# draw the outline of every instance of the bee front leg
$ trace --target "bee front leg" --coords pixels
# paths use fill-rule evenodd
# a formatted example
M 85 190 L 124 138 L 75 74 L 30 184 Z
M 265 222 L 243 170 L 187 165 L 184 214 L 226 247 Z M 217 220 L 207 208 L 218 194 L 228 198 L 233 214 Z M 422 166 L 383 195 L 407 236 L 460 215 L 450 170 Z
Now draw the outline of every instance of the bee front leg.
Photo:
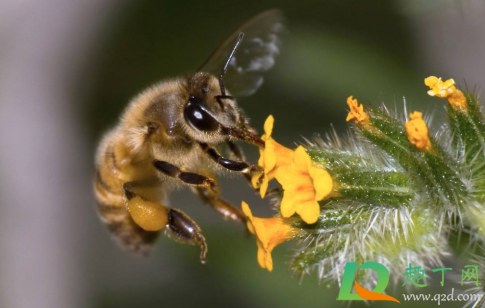
M 216 186 L 214 180 L 208 177 L 195 173 L 189 172 L 185 172 L 180 169 L 174 165 L 164 161 L 159 161 L 154 161 L 154 165 L 157 170 L 170 177 L 177 178 L 185 184 L 190 186 L 209 187 L 216 189 Z
M 231 152 L 231 156 L 239 160 L 244 161 L 245 157 L 242 151 L 238 145 L 231 141 L 227 141 L 226 143 L 228 144 L 230 152 Z M 281 194 L 281 189 L 279 188 L 275 188 L 268 190 L 266 194 L 268 196 L 272 196 L 272 195 L 276 196 Z M 244 176 L 246 180 L 247 180 L 249 184 L 255 191 L 259 193 L 260 188 L 255 188 L 252 184 L 252 178 L 250 174 L 246 173 L 245 172 Z M 261 181 L 262 179 L 263 178 L 258 179 Z
M 228 144 L 231 155 L 231 158 L 235 158 L 241 161 L 245 161 L 246 159 L 242 150 L 238 145 L 231 141 L 227 141 L 226 143 Z M 259 188 L 260 187 L 256 188 L 252 185 L 252 178 L 251 174 L 247 173 L 243 173 L 245 179 L 246 179 L 250 186 L 252 188 L 257 192 L 259 192 Z M 262 178 L 263 174 L 261 171 L 261 176 Z
M 204 150 L 211 159 L 226 169 L 244 174 L 247 180 L 251 182 L 252 177 L 259 174 L 261 179 L 263 175 L 263 169 L 256 165 L 248 163 L 243 160 L 233 160 L 222 157 L 219 152 L 215 149 L 204 143 L 200 143 L 201 148 Z M 230 142 L 229 145 L 235 156 L 239 155 L 242 159 L 242 153 L 236 145 Z

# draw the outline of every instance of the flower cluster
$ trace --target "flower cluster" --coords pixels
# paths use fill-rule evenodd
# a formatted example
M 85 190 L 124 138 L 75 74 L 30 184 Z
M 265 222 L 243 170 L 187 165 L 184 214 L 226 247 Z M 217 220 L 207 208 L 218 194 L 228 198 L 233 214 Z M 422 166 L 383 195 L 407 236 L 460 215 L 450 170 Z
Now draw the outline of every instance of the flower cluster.
M 408 137 L 409 142 L 415 146 L 420 150 L 424 152 L 428 152 L 432 150 L 431 142 L 429 138 L 427 125 L 423 119 L 421 112 L 415 111 L 410 116 L 410 120 L 405 123 L 405 127 Z M 371 124 L 371 118 L 364 110 L 364 106 L 359 104 L 357 100 L 351 96 L 347 98 L 347 103 L 349 107 L 349 112 L 346 121 L 355 120 L 356 124 L 373 132 L 373 134 L 382 134 L 375 130 Z M 441 79 L 439 79 L 440 85 L 435 85 L 435 90 L 430 90 L 428 93 L 436 91 L 436 96 L 443 97 L 448 97 L 444 95 L 452 95 L 458 91 L 453 85 L 452 79 L 446 82 L 447 86 L 442 85 Z
M 300 146 L 295 150 L 290 149 L 276 142 L 271 136 L 275 119 L 270 115 L 265 122 L 264 127 L 265 134 L 261 137 L 265 142 L 265 148 L 260 150 L 260 158 L 258 163 L 263 169 L 265 173 L 260 187 L 260 192 L 262 199 L 266 194 L 269 181 L 275 178 L 283 187 L 284 193 L 280 208 L 282 217 L 288 218 L 297 213 L 306 223 L 311 224 L 316 222 L 320 212 L 320 208 L 318 202 L 329 196 L 332 191 L 333 183 L 331 176 L 325 169 L 315 166 L 306 152 L 304 148 Z M 256 175 L 252 180 L 253 186 L 257 188 L 257 179 L 260 175 Z
M 287 225 L 294 214 L 298 214 L 303 221 L 309 224 L 316 223 L 320 214 L 320 206 L 318 202 L 330 197 L 333 187 L 333 179 L 325 169 L 314 165 L 310 157 L 301 145 L 293 150 L 278 143 L 271 137 L 275 118 L 270 115 L 265 122 L 262 140 L 266 142 L 264 149 L 260 149 L 260 158 L 257 164 L 264 169 L 263 181 L 258 188 L 259 174 L 252 178 L 253 187 L 260 189 L 260 194 L 263 199 L 266 194 L 270 180 L 275 179 L 280 183 L 284 191 L 280 207 L 280 217 L 268 218 L 254 218 L 247 204 L 243 202 L 243 210 L 249 220 L 248 225 L 249 230 L 257 236 L 258 250 L 258 261 L 261 267 L 271 271 L 273 267 L 271 253 L 274 247 L 295 235 L 292 227 Z
M 242 204 L 243 213 L 247 218 L 247 228 L 255 236 L 258 249 L 257 259 L 260 266 L 269 271 L 273 270 L 272 252 L 276 246 L 297 237 L 302 242 L 291 263 L 292 269 L 303 274 L 314 268 L 327 277 L 339 275 L 337 268 L 342 268 L 344 257 L 360 258 L 367 257 L 380 258 L 389 265 L 403 260 L 403 256 L 410 256 L 413 262 L 431 262 L 439 259 L 448 253 L 445 233 L 442 228 L 445 218 L 459 211 L 465 216 L 483 226 L 485 216 L 464 208 L 468 196 L 466 179 L 485 179 L 484 171 L 485 159 L 478 145 L 485 144 L 485 120 L 469 113 L 478 110 L 476 101 L 456 88 L 453 79 L 444 81 L 436 77 L 425 78 L 425 84 L 431 88 L 427 94 L 447 99 L 450 104 L 448 111 L 455 140 L 444 147 L 437 135 L 430 132 L 421 112 L 415 111 L 409 115 L 409 120 L 404 123 L 384 108 L 380 109 L 362 105 L 352 95 L 346 99 L 349 110 L 346 120 L 355 122 L 348 144 L 330 138 L 326 141 L 320 139 L 294 148 L 281 145 L 273 137 L 274 118 L 270 115 L 264 123 L 264 147 L 260 148 L 258 164 L 264 171 L 264 175 L 256 174 L 252 179 L 252 184 L 264 199 L 267 194 L 270 180 L 276 180 L 281 187 L 270 192 L 279 201 L 277 215 L 267 218 L 255 217 L 246 203 Z M 459 162 L 448 159 L 461 156 L 468 164 L 479 167 L 473 168 L 460 168 Z M 423 243 L 434 243 L 430 253 L 422 253 Z M 471 174 L 460 174 L 464 170 L 470 170 Z M 458 154 L 451 152 L 456 145 Z M 421 222 L 431 222 L 425 227 Z M 478 189 L 485 187 L 485 181 Z M 462 139 L 460 133 L 467 136 Z

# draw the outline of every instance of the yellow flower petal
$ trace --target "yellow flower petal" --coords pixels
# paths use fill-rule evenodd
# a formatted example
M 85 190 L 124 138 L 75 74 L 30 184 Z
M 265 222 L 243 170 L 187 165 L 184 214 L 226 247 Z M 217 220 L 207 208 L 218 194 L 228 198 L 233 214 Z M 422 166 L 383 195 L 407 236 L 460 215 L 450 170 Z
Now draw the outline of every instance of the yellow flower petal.
M 257 240 L 257 249 L 258 247 L 257 254 L 257 260 L 260 267 L 264 269 L 267 268 L 266 265 L 266 255 L 267 255 L 266 251 L 259 240 Z
M 333 181 L 329 173 L 325 170 L 321 168 L 314 167 L 312 166 L 309 171 L 310 175 L 313 180 L 313 184 L 315 188 L 316 194 L 315 199 L 320 202 L 323 198 L 331 193 L 333 188 Z
M 247 203 L 243 201 L 242 204 L 242 210 L 245 216 L 247 216 L 250 220 L 253 219 L 252 211 L 250 209 L 248 204 Z
M 265 175 L 261 184 L 260 189 L 260 194 L 261 198 L 264 198 L 266 194 L 269 184 L 269 180 L 267 175 Z
M 275 167 L 276 163 L 276 156 L 274 143 L 267 139 L 265 143 L 265 148 L 263 154 L 263 168 L 265 173 L 269 173 Z
M 243 201 L 242 204 L 242 208 L 244 215 L 248 217 L 249 219 L 247 223 L 248 230 L 253 234 L 255 234 L 255 229 L 252 222 L 253 216 L 251 211 L 247 203 Z
M 274 117 L 271 115 L 269 115 L 264 124 L 264 129 L 265 135 L 269 137 L 271 136 L 274 124 Z
M 271 253 L 266 253 L 265 256 L 265 268 L 270 272 L 272 272 L 273 268 L 273 262 Z
M 301 208 L 298 212 L 298 213 L 302 219 L 304 221 L 309 224 L 313 224 L 317 221 L 320 214 L 320 207 L 317 201 L 310 201 L 305 203 L 301 204 Z
M 275 175 L 277 180 L 282 186 L 284 190 L 284 194 L 280 206 L 281 215 L 288 218 L 296 213 L 307 223 L 315 223 L 318 219 L 320 212 L 320 208 L 318 202 L 329 196 L 333 189 L 333 181 L 329 173 L 325 170 L 314 165 L 310 157 L 301 145 L 295 150 L 292 163 L 278 169 Z
M 308 171 L 309 165 L 310 167 L 312 163 L 311 159 L 302 146 L 298 146 L 296 150 L 295 150 L 293 162 L 300 171 L 304 172 Z
M 427 78 L 426 77 L 424 81 L 425 85 L 431 88 L 433 88 L 438 82 L 438 78 L 435 76 L 431 76 Z
M 274 119 L 271 114 L 265 121 L 264 128 L 265 133 L 262 138 L 265 142 L 265 148 L 260 150 L 260 157 L 257 164 L 264 169 L 264 175 L 262 181 L 258 183 L 260 176 L 259 174 L 253 175 L 251 182 L 254 188 L 259 188 L 261 197 L 264 198 L 267 191 L 269 181 L 272 180 L 277 169 L 290 163 L 293 155 L 293 150 L 290 149 L 283 146 L 274 140 L 271 136 L 274 123 Z
M 294 168 L 291 163 L 289 165 L 281 167 L 275 172 L 275 176 L 278 182 L 283 185 L 283 183 L 286 185 L 290 185 L 295 184 L 294 179 Z
M 268 218 L 261 218 L 253 216 L 249 207 L 244 201 L 242 204 L 243 213 L 248 217 L 248 227 L 251 226 L 250 231 L 256 235 L 257 245 L 258 249 L 257 256 L 258 263 L 261 267 L 266 269 L 271 272 L 273 269 L 273 263 L 271 253 L 274 248 L 280 244 L 296 236 L 299 231 L 291 226 L 291 221 L 289 220 L 278 217 Z
M 284 196 L 281 202 L 280 207 L 280 211 L 282 216 L 286 218 L 290 217 L 296 213 L 296 209 L 294 205 L 295 204 L 294 200 L 291 199 L 291 197 L 286 197 Z M 286 193 L 287 192 L 283 193 L 286 194 Z

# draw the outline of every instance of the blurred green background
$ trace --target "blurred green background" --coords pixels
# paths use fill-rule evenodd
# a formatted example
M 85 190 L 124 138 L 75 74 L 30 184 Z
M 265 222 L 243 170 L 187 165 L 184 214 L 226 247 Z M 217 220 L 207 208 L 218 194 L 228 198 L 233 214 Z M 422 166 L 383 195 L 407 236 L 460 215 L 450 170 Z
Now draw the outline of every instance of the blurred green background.
M 280 8 L 287 18 L 287 30 L 276 66 L 266 76 L 264 85 L 254 96 L 241 98 L 238 102 L 250 117 L 253 126 L 261 130 L 266 117 L 272 113 L 276 119 L 274 137 L 282 143 L 291 146 L 316 133 L 325 136 L 333 125 L 342 136 L 346 130 L 346 98 L 352 94 L 361 102 L 376 105 L 385 102 L 389 109 L 402 113 L 404 96 L 410 110 L 437 111 L 435 122 L 439 122 L 442 102 L 427 96 L 423 81 L 429 74 L 454 79 L 464 86 L 464 77 L 470 86 L 485 83 L 483 72 L 484 8 L 481 1 L 356 0 L 248 1 L 113 1 L 105 5 L 102 14 L 93 8 L 85 23 L 97 19 L 87 35 L 95 37 L 85 49 L 87 56 L 74 52 L 69 54 L 73 63 L 80 57 L 75 71 L 63 85 L 75 103 L 69 107 L 70 121 L 66 131 L 76 127 L 82 147 L 75 150 L 78 167 L 73 166 L 67 183 L 78 181 L 69 198 L 84 203 L 62 217 L 67 234 L 77 234 L 71 246 L 50 253 L 58 256 L 64 253 L 75 260 L 74 274 L 66 273 L 70 292 L 77 293 L 71 306 L 94 307 L 339 307 L 348 303 L 337 302 L 338 286 L 336 282 L 319 282 L 315 271 L 302 278 L 293 276 L 286 268 L 291 252 L 291 243 L 278 247 L 273 254 L 275 269 L 271 274 L 257 266 L 255 238 L 245 236 L 242 226 L 224 220 L 184 189 L 172 195 L 171 205 L 186 211 L 203 229 L 209 245 L 208 264 L 199 265 L 197 247 L 181 245 L 161 236 L 150 257 L 144 258 L 130 255 L 118 248 L 96 216 L 94 199 L 90 190 L 94 151 L 103 133 L 115 124 L 120 114 L 131 98 L 148 86 L 163 79 L 194 72 L 226 36 L 251 17 L 267 9 Z M 267 202 L 258 199 L 242 179 L 223 180 L 223 195 L 236 204 L 246 200 L 257 216 L 271 215 Z M 449 276 L 444 288 L 439 287 L 439 279 L 429 280 L 427 293 L 447 293 L 459 289 L 459 277 Z M 21 278 L 16 285 L 4 281 L 1 302 L 13 304 L 12 294 L 23 287 Z M 8 199 L 8 187 L 4 184 L 2 208 L 15 207 L 14 199 Z M 55 0 L 51 11 L 44 16 L 47 22 L 62 12 Z M 401 301 L 405 289 L 399 285 L 387 290 Z M 258 154 L 254 148 L 245 147 L 249 160 L 255 162 Z M 403 307 L 429 307 L 427 302 L 401 303 Z M 372 307 L 387 307 L 395 303 L 370 303 Z M 461 307 L 464 303 L 446 303 L 443 307 Z M 64 268 L 45 271 L 62 275 Z M 3 156 L 3 167 L 8 165 L 9 153 Z M 8 64 L 8 57 L 0 55 L 0 63 Z M 448 260 L 453 268 L 461 268 L 452 260 Z M 364 303 L 352 303 L 352 307 L 364 307 Z M 4 34 L 6 43 L 16 41 Z M 8 232 L 10 240 L 15 238 L 16 232 Z M 35 50 L 36 44 L 22 47 Z M 9 268 L 7 257 L 2 266 Z M 40 208 L 38 216 L 47 213 Z M 4 108 L 11 101 L 3 100 Z M 67 201 L 62 207 L 70 209 Z M 9 181 L 3 176 L 0 183 Z M 4 33 L 15 33 L 6 28 Z M 56 106 L 51 112 L 60 112 Z

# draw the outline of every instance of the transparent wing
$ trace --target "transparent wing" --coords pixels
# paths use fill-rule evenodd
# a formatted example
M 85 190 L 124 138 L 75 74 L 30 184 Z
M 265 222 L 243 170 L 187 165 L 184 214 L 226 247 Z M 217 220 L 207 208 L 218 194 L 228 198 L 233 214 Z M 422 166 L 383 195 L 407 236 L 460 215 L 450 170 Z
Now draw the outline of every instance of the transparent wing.
M 272 68 L 275 62 L 275 57 L 279 54 L 280 48 L 280 36 L 284 30 L 282 13 L 278 10 L 270 10 L 257 15 L 246 23 L 226 39 L 215 51 L 209 58 L 199 71 L 203 71 L 219 76 L 223 67 L 229 56 L 237 40 L 240 33 L 244 32 L 244 38 L 232 59 L 224 76 L 224 84 L 231 94 L 235 96 L 244 95 L 251 95 L 261 86 L 264 80 L 263 75 L 265 72 Z

